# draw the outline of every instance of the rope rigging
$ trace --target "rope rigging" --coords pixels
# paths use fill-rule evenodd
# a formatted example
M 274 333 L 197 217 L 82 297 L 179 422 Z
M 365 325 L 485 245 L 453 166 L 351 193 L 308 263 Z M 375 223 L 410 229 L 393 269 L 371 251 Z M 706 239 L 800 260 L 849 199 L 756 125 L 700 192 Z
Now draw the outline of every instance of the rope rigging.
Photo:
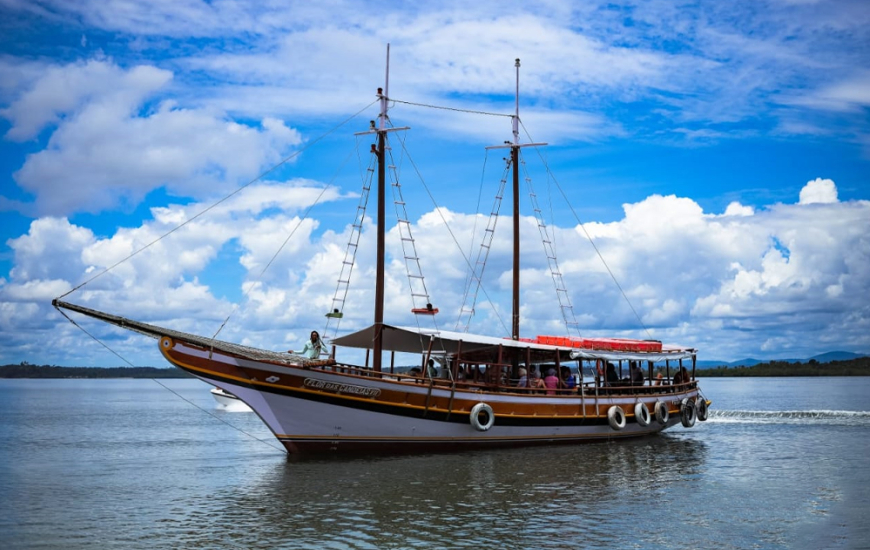
M 462 304 L 456 324 L 456 331 L 468 332 L 471 320 L 474 315 L 478 293 L 481 288 L 483 275 L 491 249 L 497 223 L 499 218 L 502 201 L 511 167 L 511 160 L 507 158 L 502 176 L 500 180 L 499 187 L 494 199 L 487 225 L 482 236 L 475 262 L 468 275 Z M 469 293 L 472 295 L 471 303 L 467 306 Z
M 361 170 L 362 187 L 354 221 L 351 226 L 351 231 L 337 281 L 331 309 L 326 315 L 326 325 L 323 332 L 325 340 L 330 340 L 337 335 L 343 317 L 352 274 L 355 264 L 355 259 L 357 254 L 375 170 L 376 156 L 370 155 L 368 165 L 364 172 Z M 358 137 L 356 151 L 359 152 L 360 139 Z M 359 161 L 362 167 L 361 157 Z
M 308 143 L 303 147 L 280 161 L 251 180 L 236 189 L 228 195 L 215 202 L 195 215 L 117 262 L 58 297 L 57 299 L 63 298 L 79 289 L 124 263 L 145 250 L 212 210 L 254 183 L 258 181 L 301 154 L 358 116 L 377 102 L 379 100 L 375 100 L 364 107 L 338 124 Z
M 415 171 L 441 220 L 450 235 L 453 242 L 469 270 L 473 270 L 473 265 L 462 249 L 462 247 L 447 221 L 441 208 L 412 158 L 408 155 L 409 162 Z M 480 286 L 489 303 L 496 318 L 506 333 L 510 334 L 510 331 L 499 313 L 497 308 L 487 292 L 485 286 Z M 404 142 L 401 143 L 404 149 Z
M 509 114 L 488 112 L 484 111 L 464 109 L 459 108 L 412 102 L 394 99 L 390 98 L 390 102 L 395 103 L 440 110 L 445 110 L 464 113 L 484 115 L 488 116 L 505 117 L 509 118 L 515 116 Z
M 433 328 L 437 333 L 438 327 L 436 316 L 438 309 L 433 307 L 429 292 L 426 286 L 410 223 L 399 177 L 401 162 L 397 164 L 393 161 L 393 149 L 385 142 L 390 159 L 389 169 L 400 242 L 405 265 L 415 322 L 420 336 L 421 351 L 426 353 L 428 347 L 424 341 L 420 317 L 423 315 L 431 318 Z M 397 138 L 401 144 L 400 155 L 400 162 L 407 157 L 410 163 L 411 158 L 406 146 L 406 134 L 398 134 Z M 418 306 L 417 299 L 422 299 L 424 307 Z
M 505 330 L 510 332 L 482 283 L 482 277 L 492 242 L 492 235 L 499 213 L 507 177 L 501 178 L 499 190 L 490 213 L 490 222 L 481 238 L 480 251 L 472 264 L 470 253 L 474 245 L 473 236 L 468 255 L 464 252 L 436 200 L 406 148 L 404 136 L 402 135 L 399 167 L 406 157 L 416 173 L 469 270 L 463 291 L 463 301 L 457 321 L 457 330 L 467 331 L 477 302 L 477 293 L 481 289 L 492 307 L 493 314 Z M 432 311 L 431 300 L 423 278 L 399 179 L 399 168 L 394 162 L 392 149 L 388 148 L 391 162 L 390 167 L 391 183 L 398 223 L 398 229 L 413 305 L 416 312 Z M 376 99 L 265 171 L 183 222 L 58 297 L 62 299 L 122 264 L 201 217 L 304 152 L 357 117 L 380 100 Z M 327 335 L 334 320 L 337 334 L 343 313 L 370 190 L 372 169 L 370 164 L 363 179 L 363 190 L 343 263 L 331 309 L 327 316 Z M 570 299 L 556 259 L 554 238 L 543 218 L 530 178 L 526 176 L 526 180 L 563 316 L 567 328 L 578 327 Z M 636 310 L 574 209 L 542 154 L 538 152 L 549 178 L 553 182 L 624 299 L 646 333 L 651 336 Z M 315 206 L 319 204 L 330 185 L 326 185 L 303 214 L 262 270 L 256 280 L 261 279 Z M 511 118 L 515 115 L 405 101 L 389 98 L 390 103 L 457 112 Z M 216 338 L 239 308 L 239 301 L 211 338 Z M 419 308 L 415 301 L 423 297 L 426 308 Z M 242 297 L 245 298 L 255 285 L 248 285 Z M 531 137 L 525 125 L 519 120 L 527 137 Z M 523 170 L 527 170 L 525 160 L 521 162 Z M 471 301 L 470 307 L 466 307 L 469 297 Z M 419 328 L 419 316 L 415 316 Z M 339 170 L 347 163 L 346 158 Z
M 599 258 L 627 304 L 637 319 L 640 325 L 649 338 L 653 340 L 653 336 L 645 325 L 609 266 L 591 236 L 586 229 L 569 200 L 564 190 L 556 178 L 542 154 L 538 151 L 539 156 L 549 176 L 555 184 L 566 204 Z M 529 140 L 532 140 L 530 134 L 520 119 L 520 124 Z
M 154 377 L 150 379 L 156 383 L 194 407 L 215 419 L 245 435 L 274 449 L 282 452 L 287 453 L 286 449 L 277 447 L 267 441 L 257 437 L 215 415 L 211 412 L 201 407 L 167 386 Z M 67 315 L 59 306 L 56 299 L 53 307 L 59 312 L 72 324 L 98 343 L 125 363 L 131 367 L 135 368 L 135 365 L 123 356 L 114 350 Z M 113 322 L 113 324 L 121 325 L 121 323 Z M 145 333 L 146 332 L 137 330 L 137 332 Z
M 529 175 L 524 157 L 520 156 L 521 162 L 530 199 L 537 223 L 549 269 L 554 285 L 561 312 L 567 332 L 573 332 L 579 337 L 579 325 L 574 314 L 572 303 L 560 269 L 555 248 L 555 228 L 551 236 L 550 230 L 545 221 L 537 200 L 537 196 L 532 185 L 532 179 Z

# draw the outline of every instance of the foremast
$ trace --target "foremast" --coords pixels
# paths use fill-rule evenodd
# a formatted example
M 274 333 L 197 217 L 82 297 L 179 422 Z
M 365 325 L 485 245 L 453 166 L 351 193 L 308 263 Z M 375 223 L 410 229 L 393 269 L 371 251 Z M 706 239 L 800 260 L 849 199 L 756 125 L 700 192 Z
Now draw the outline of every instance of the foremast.
M 389 74 L 389 57 L 390 47 L 387 43 L 385 86 L 377 90 L 380 107 L 377 126 L 362 134 L 376 133 L 377 137 L 376 153 L 377 161 L 377 239 L 374 317 L 373 321 L 375 332 L 373 346 L 373 371 L 381 372 L 382 368 L 385 288 L 385 227 L 386 151 L 386 136 L 388 132 L 407 130 L 409 127 L 388 128 Z

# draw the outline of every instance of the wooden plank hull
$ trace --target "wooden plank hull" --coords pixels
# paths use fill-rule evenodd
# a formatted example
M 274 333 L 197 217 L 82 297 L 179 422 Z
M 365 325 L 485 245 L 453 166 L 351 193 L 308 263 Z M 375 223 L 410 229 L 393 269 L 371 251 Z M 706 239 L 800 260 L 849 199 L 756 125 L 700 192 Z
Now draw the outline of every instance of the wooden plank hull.
M 226 389 L 250 406 L 291 453 L 330 452 L 386 452 L 391 453 L 436 452 L 464 449 L 575 443 L 651 435 L 680 423 L 679 415 L 681 400 L 698 398 L 698 389 L 694 383 L 681 387 L 644 387 L 645 392 L 605 395 L 580 395 L 576 391 L 566 395 L 520 394 L 507 389 L 453 388 L 449 381 L 408 381 L 374 373 L 351 374 L 341 371 L 341 367 L 305 368 L 252 360 L 163 337 L 159 347 L 168 361 L 206 381 Z M 666 403 L 671 417 L 664 426 L 653 417 L 647 427 L 636 421 L 634 411 L 636 403 L 644 402 L 652 413 L 658 400 Z M 480 402 L 492 408 L 494 419 L 492 426 L 484 430 L 474 426 L 471 411 Z M 622 429 L 613 429 L 608 420 L 607 411 L 614 405 L 625 411 L 626 423 Z

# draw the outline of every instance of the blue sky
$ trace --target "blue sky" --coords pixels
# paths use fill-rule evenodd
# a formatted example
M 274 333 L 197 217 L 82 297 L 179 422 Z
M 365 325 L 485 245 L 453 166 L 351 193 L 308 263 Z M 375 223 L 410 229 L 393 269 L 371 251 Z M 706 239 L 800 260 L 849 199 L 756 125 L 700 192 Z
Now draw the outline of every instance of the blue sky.
M 706 359 L 806 357 L 835 349 L 870 354 L 870 9 L 864 1 L 781 0 L 762 2 L 523 3 L 508 10 L 499 2 L 437 2 L 408 8 L 405 3 L 196 1 L 113 2 L 0 0 L 0 232 L 0 362 L 116 366 L 120 360 L 55 312 L 50 301 L 160 236 L 289 156 L 298 155 L 196 221 L 66 298 L 71 301 L 149 322 L 211 336 L 229 315 L 221 338 L 276 350 L 294 348 L 330 307 L 360 190 L 360 163 L 370 142 L 356 137 L 377 114 L 374 105 L 324 138 L 319 137 L 371 103 L 383 82 L 386 43 L 391 43 L 390 97 L 403 101 L 506 114 L 513 112 L 516 58 L 521 58 L 520 97 L 523 138 L 550 143 L 539 151 L 553 174 L 544 170 L 537 150 L 524 149 L 525 164 L 558 251 L 559 264 L 583 335 L 649 338 L 698 347 Z M 395 126 L 409 126 L 400 177 L 428 291 L 439 308 L 438 325 L 451 330 L 462 301 L 466 262 L 441 223 L 445 218 L 465 251 L 486 220 L 501 173 L 501 152 L 483 149 L 511 138 L 510 119 L 395 104 L 389 113 Z M 523 198 L 523 336 L 565 332 L 528 199 Z M 495 304 L 480 302 L 470 330 L 499 336 L 508 317 L 506 235 L 497 238 L 482 284 Z M 366 225 L 341 331 L 362 327 L 371 320 L 371 225 Z M 415 323 L 391 205 L 387 322 Z M 163 365 L 152 341 L 83 321 L 88 330 L 136 365 Z M 589 233 L 632 307 L 628 306 L 587 239 Z

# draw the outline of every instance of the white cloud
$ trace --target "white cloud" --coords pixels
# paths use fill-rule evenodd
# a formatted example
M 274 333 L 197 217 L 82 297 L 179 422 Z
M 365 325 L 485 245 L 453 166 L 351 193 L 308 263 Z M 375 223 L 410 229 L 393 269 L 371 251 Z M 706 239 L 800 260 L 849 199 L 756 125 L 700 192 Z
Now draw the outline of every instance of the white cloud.
M 744 206 L 738 202 L 734 201 L 729 203 L 724 214 L 726 216 L 752 216 L 754 213 L 754 209 L 750 206 Z
M 708 358 L 726 359 L 783 350 L 810 355 L 836 347 L 859 350 L 866 345 L 870 310 L 863 299 L 870 284 L 870 250 L 865 239 L 870 229 L 870 201 L 816 203 L 811 210 L 800 204 L 780 204 L 752 214 L 732 205 L 730 215 L 706 213 L 691 199 L 656 195 L 625 207 L 625 218 L 610 223 L 587 225 L 599 250 L 649 332 L 645 333 L 594 252 L 574 227 L 552 227 L 560 255 L 560 267 L 583 333 L 651 337 L 700 347 Z M 227 203 L 211 213 L 216 220 L 197 220 L 72 295 L 69 299 L 148 322 L 211 335 L 235 307 L 201 279 L 214 280 L 218 250 L 231 251 L 231 261 L 243 266 L 242 277 L 231 282 L 240 307 L 220 337 L 274 349 L 292 349 L 294 336 L 324 323 L 323 313 L 330 310 L 350 230 L 317 232 L 317 220 L 300 221 L 268 206 L 292 200 L 252 188 L 250 198 Z M 17 262 L 11 278 L 0 286 L 0 322 L 6 327 L 33 325 L 36 337 L 49 340 L 72 337 L 56 317 L 46 316 L 48 298 L 133 252 L 190 215 L 197 205 L 156 209 L 157 219 L 102 239 L 64 220 L 46 218 L 35 221 L 28 233 L 11 242 Z M 466 283 L 465 263 L 440 222 L 442 215 L 430 211 L 411 226 L 431 300 L 441 311 L 436 322 L 445 329 L 454 326 Z M 550 272 L 532 218 L 523 218 L 523 334 L 563 333 Z M 471 330 L 500 336 L 508 325 L 509 243 L 504 226 L 494 241 Z M 370 322 L 373 240 L 371 223 L 364 228 L 342 327 L 347 331 Z M 387 273 L 389 323 L 415 324 L 398 234 L 394 227 L 388 237 L 389 267 Z M 482 230 L 486 218 L 443 210 L 465 252 L 472 227 Z M 314 200 L 311 187 L 291 187 L 299 210 Z M 8 357 L 27 349 L 31 339 L 19 333 L 16 342 L 0 352 Z M 296 233 L 284 251 L 272 260 L 281 240 L 296 227 Z M 126 342 L 117 331 L 102 330 L 102 336 Z M 273 262 L 264 278 L 259 275 L 268 261 Z M 267 238 L 250 237 L 256 230 Z M 341 199 L 332 193 L 326 201 Z
M 833 181 L 829 179 L 817 178 L 808 182 L 800 192 L 800 204 L 827 203 L 834 203 L 838 201 L 837 189 Z
M 139 66 L 126 71 L 108 62 L 93 61 L 51 68 L 2 113 L 14 123 L 7 137 L 30 138 L 47 124 L 57 124 L 46 149 L 29 156 L 15 176 L 18 186 L 36 196 L 36 207 L 41 213 L 63 215 L 78 211 L 97 212 L 122 205 L 135 205 L 150 191 L 162 187 L 177 195 L 199 197 L 213 195 L 220 189 L 229 190 L 254 177 L 266 166 L 275 163 L 301 140 L 299 133 L 275 118 L 264 118 L 259 128 L 234 122 L 221 112 L 208 109 L 184 109 L 166 100 L 148 109 L 145 100 L 154 96 L 170 81 L 171 73 L 153 67 Z

